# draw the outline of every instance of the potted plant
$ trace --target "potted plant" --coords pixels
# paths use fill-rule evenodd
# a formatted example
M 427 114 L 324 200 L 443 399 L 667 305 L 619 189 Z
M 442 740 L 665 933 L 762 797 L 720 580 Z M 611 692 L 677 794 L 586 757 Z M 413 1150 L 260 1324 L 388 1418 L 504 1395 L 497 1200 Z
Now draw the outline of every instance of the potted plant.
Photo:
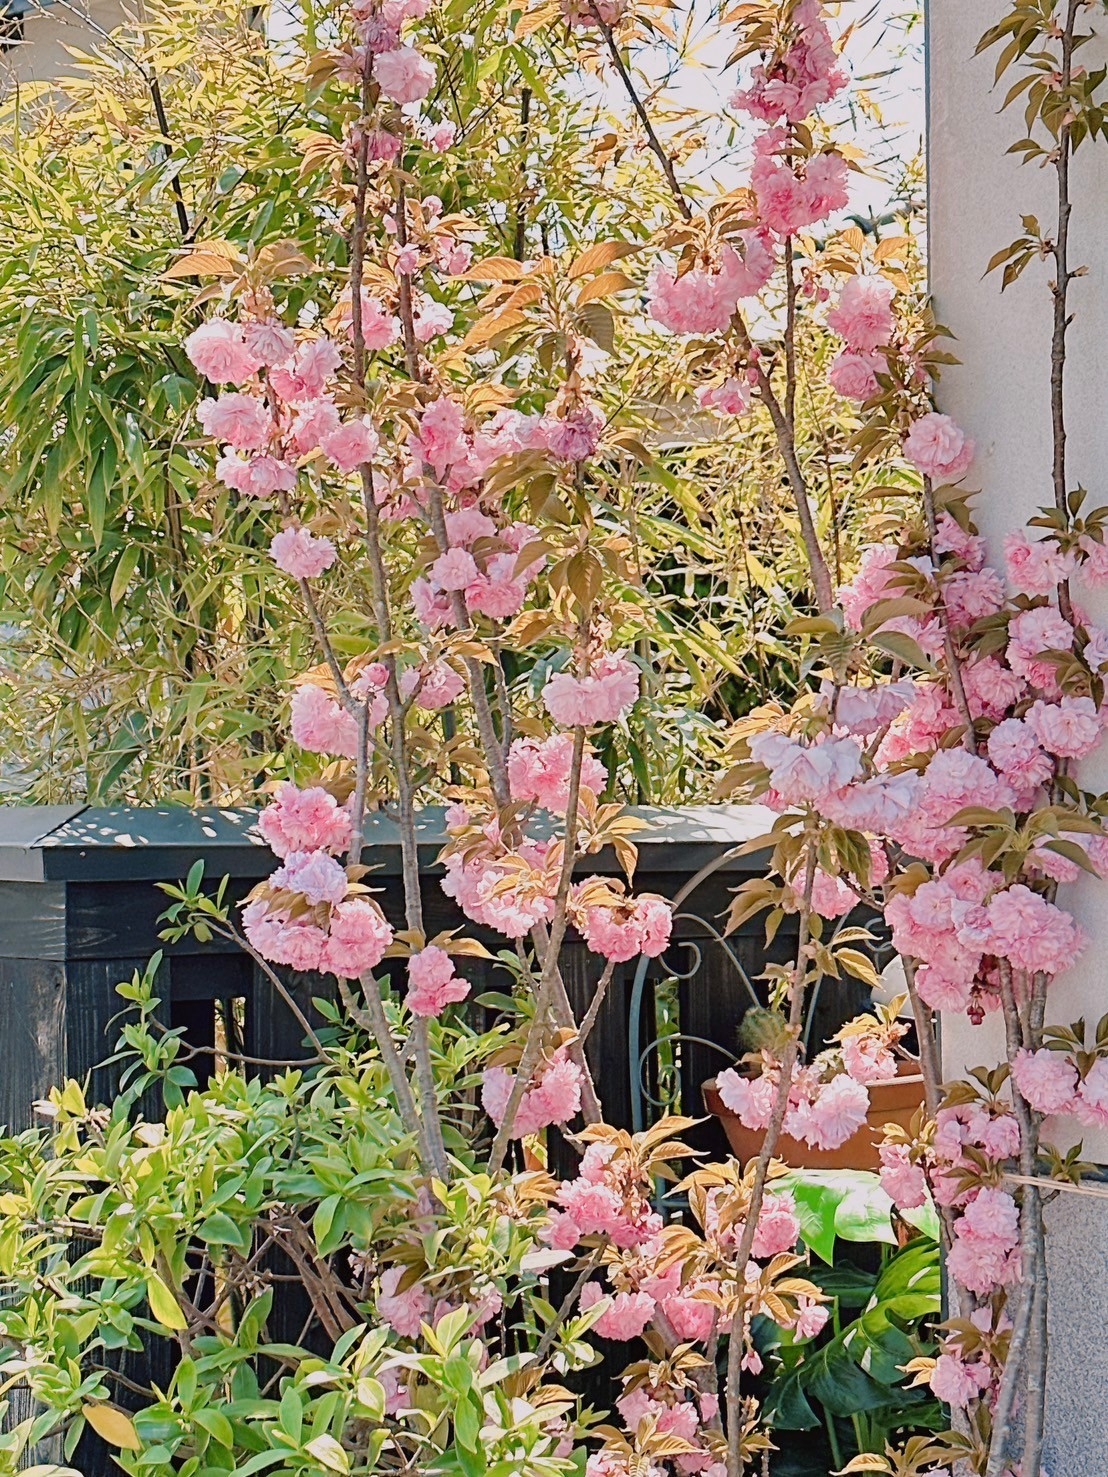
M 879 1148 L 887 1122 L 908 1128 L 924 1103 L 923 1082 L 918 1063 L 901 1045 L 910 1027 L 898 1017 L 904 998 L 899 998 L 844 1026 L 830 1046 L 797 1071 L 783 1130 L 777 1142 L 776 1157 L 796 1168 L 875 1170 L 880 1167 Z M 772 1007 L 757 1007 L 748 1011 L 738 1031 L 743 1052 L 735 1067 L 702 1084 L 705 1108 L 721 1121 L 733 1154 L 742 1162 L 758 1157 L 777 1087 L 777 1066 L 789 1028 L 782 1012 Z

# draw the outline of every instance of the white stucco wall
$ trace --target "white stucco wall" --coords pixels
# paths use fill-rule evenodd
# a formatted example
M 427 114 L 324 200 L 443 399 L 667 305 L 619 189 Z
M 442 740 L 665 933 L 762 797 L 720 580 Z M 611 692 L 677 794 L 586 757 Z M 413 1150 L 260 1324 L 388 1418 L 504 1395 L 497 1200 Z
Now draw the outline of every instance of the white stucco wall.
M 1010 0 L 929 0 L 929 71 L 930 243 L 932 285 L 939 319 L 956 334 L 961 365 L 943 375 L 939 401 L 977 440 L 978 454 L 967 484 L 982 488 L 976 514 L 996 562 L 1004 535 L 1052 500 L 1049 359 L 1052 308 L 1046 264 L 1033 264 L 1020 282 L 1001 295 L 998 274 L 981 279 L 990 256 L 1020 233 L 1020 215 L 1037 214 L 1044 227 L 1055 218 L 1054 172 L 1022 165 L 1005 151 L 1023 133 L 1019 107 L 998 115 L 1000 97 L 990 91 L 996 54 L 972 58 L 981 32 L 1009 9 Z M 1051 1477 L 1108 1477 L 1108 1201 L 1063 1194 L 1047 1208 L 1051 1318 L 1046 1465 Z M 1087 144 L 1074 161 L 1073 263 L 1089 270 L 1073 287 L 1067 402 L 1070 486 L 1085 485 L 1092 505 L 1108 502 L 1108 146 Z M 1082 959 L 1052 987 L 1048 1020 L 1068 1022 L 1082 1015 L 1093 1024 L 1108 1010 L 1108 886 L 1085 878 L 1059 898 L 1077 915 L 1092 940 Z M 994 1017 L 979 1029 L 951 1020 L 944 1028 L 944 1058 L 949 1076 L 965 1065 L 996 1060 L 1001 1053 L 999 1022 Z M 1083 64 L 1096 66 L 1108 57 L 1108 15 L 1094 16 L 1102 35 L 1080 53 Z M 1083 591 L 1077 597 L 1092 618 L 1108 627 L 1108 597 Z M 1089 788 L 1108 788 L 1108 759 L 1102 754 L 1082 770 Z M 1084 1134 L 1086 1156 L 1108 1164 L 1108 1134 Z

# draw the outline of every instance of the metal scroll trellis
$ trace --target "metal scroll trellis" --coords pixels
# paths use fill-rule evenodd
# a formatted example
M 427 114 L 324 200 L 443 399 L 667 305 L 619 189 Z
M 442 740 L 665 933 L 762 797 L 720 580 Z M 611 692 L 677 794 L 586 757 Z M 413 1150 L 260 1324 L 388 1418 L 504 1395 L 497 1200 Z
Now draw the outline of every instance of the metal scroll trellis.
M 741 935 L 726 937 L 710 918 L 682 906 L 744 850 L 738 846 L 722 853 L 690 878 L 674 896 L 674 939 L 662 959 L 638 958 L 628 999 L 628 1061 L 632 1132 L 640 1132 L 676 1102 L 680 1110 L 694 1117 L 703 1112 L 699 1102 L 679 1101 L 700 1087 L 683 1067 L 682 1054 L 691 1051 L 723 1065 L 735 1062 L 735 1041 L 684 1029 L 682 1002 L 692 990 L 718 991 L 729 1007 L 720 1013 L 724 1020 L 735 1021 L 734 991 L 745 1000 L 742 1010 L 765 1003 L 735 942 L 745 943 L 748 955 L 762 928 L 756 923 Z M 803 1042 L 806 1055 L 822 1048 L 824 1038 L 869 1004 L 869 992 L 858 982 L 822 982 L 818 983 L 807 1006 Z M 883 920 L 871 914 L 864 919 L 874 937 L 868 950 L 879 970 L 893 954 Z M 660 985 L 671 1008 L 677 1002 L 676 1017 L 659 1030 L 657 1005 Z M 718 963 L 725 966 L 729 979 L 722 979 L 718 970 L 705 970 L 705 948 L 712 950 Z M 677 948 L 686 952 L 682 968 L 673 967 L 668 958 Z M 857 913 L 838 921 L 834 930 L 858 921 Z M 836 999 L 820 1002 L 833 987 Z M 820 1040 L 812 1040 L 821 1024 L 824 1029 Z

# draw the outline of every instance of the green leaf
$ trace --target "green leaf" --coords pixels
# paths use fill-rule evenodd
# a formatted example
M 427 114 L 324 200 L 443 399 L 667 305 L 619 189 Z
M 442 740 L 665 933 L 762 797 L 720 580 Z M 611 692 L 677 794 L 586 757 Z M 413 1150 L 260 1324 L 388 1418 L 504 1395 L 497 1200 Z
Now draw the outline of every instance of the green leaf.
M 344 1474 L 350 1472 L 350 1460 L 348 1454 L 335 1437 L 327 1433 L 322 1433 L 309 1442 L 305 1449 L 311 1455 L 327 1470 Z
M 137 543 L 131 543 L 124 550 L 117 564 L 111 583 L 109 597 L 112 608 L 116 607 L 125 594 L 142 555 L 142 547 Z
M 219 1445 L 229 1449 L 234 1449 L 234 1432 L 230 1421 L 221 1412 L 211 1409 L 202 1409 L 192 1414 L 193 1423 L 207 1432 Z
M 149 1307 L 156 1321 L 164 1327 L 173 1331 L 185 1330 L 188 1326 L 187 1320 L 175 1296 L 163 1280 L 155 1272 L 150 1271 L 146 1273 L 146 1288 Z

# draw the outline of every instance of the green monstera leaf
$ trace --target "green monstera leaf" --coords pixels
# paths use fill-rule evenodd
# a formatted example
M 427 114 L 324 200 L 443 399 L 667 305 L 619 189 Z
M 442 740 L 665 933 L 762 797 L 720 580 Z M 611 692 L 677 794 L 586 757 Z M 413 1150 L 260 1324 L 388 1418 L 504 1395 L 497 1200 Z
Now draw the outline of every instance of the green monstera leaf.
M 795 1171 L 775 1184 L 775 1188 L 790 1192 L 795 1199 L 804 1243 L 829 1265 L 833 1262 L 836 1239 L 859 1243 L 881 1242 L 895 1246 L 898 1239 L 892 1222 L 893 1202 L 883 1189 L 876 1174 L 858 1170 L 812 1170 Z M 901 1218 L 933 1240 L 938 1240 L 939 1224 L 934 1206 L 929 1202 L 915 1210 L 897 1212 Z

